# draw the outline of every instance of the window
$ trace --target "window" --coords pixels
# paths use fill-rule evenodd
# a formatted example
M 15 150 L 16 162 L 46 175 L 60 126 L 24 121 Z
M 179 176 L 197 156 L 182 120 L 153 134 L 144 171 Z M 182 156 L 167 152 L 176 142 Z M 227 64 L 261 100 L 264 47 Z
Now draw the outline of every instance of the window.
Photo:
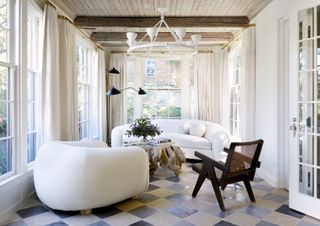
M 144 79 L 144 85 L 143 85 L 147 92 L 143 99 L 143 109 L 142 114 L 148 117 L 153 118 L 165 118 L 169 119 L 176 118 L 181 118 L 181 60 L 172 60 L 158 59 L 156 60 L 146 60 L 145 63 L 146 70 L 147 72 Z M 154 73 L 153 77 L 148 75 Z
M 79 138 L 80 140 L 84 139 L 89 138 L 89 99 L 90 84 L 89 67 L 88 69 L 89 62 L 88 64 L 89 58 L 89 49 L 80 45 L 77 45 L 77 64 L 78 86 L 78 108 L 79 134 Z
M 14 163 L 13 158 L 14 153 L 13 146 L 13 142 L 15 138 L 13 129 L 14 105 L 14 80 L 13 71 L 14 66 L 10 63 L 10 45 L 9 40 L 14 39 L 11 36 L 9 24 L 10 24 L 10 10 L 12 6 L 9 0 L 0 0 L 0 179 L 5 178 L 13 174 Z
M 148 60 L 144 63 L 146 63 L 146 67 L 145 68 L 146 72 L 146 76 L 149 77 L 154 77 L 156 74 L 156 64 L 154 60 Z
M 39 107 L 39 74 L 40 56 L 40 52 L 39 43 L 41 43 L 40 38 L 40 34 L 42 15 L 33 5 L 29 3 L 28 7 L 27 30 L 27 71 L 28 69 L 27 76 L 28 104 L 28 130 L 27 134 L 28 154 L 28 163 L 34 161 L 39 143 L 38 119 L 39 117 L 38 111 Z
M 241 123 L 240 120 L 240 109 L 241 93 L 241 89 L 240 68 L 240 54 L 237 50 L 231 58 L 231 78 L 230 82 L 231 86 L 230 85 L 231 90 L 230 109 L 230 133 L 235 137 L 240 138 L 241 135 L 240 130 Z

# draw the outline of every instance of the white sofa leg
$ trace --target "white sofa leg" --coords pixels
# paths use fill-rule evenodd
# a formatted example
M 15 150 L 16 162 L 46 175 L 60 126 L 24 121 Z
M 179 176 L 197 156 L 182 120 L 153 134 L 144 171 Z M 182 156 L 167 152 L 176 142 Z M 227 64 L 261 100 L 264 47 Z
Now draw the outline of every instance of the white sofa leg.
M 80 214 L 83 215 L 88 215 L 92 213 L 92 209 L 87 209 L 85 210 L 80 210 Z

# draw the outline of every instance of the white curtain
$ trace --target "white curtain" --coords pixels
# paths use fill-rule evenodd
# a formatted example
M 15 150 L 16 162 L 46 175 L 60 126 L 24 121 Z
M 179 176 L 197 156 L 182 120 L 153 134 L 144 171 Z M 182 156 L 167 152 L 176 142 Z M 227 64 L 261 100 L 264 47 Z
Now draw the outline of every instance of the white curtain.
M 51 5 L 45 4 L 44 23 L 44 32 L 43 55 L 41 83 L 41 109 L 40 113 L 41 121 L 42 122 L 40 126 L 41 132 L 41 142 L 43 143 L 52 140 L 56 140 L 60 139 L 60 113 L 62 109 L 60 107 L 60 87 L 59 50 L 59 36 L 57 13 L 55 9 Z
M 221 79 L 222 79 L 220 75 L 221 67 L 224 65 L 221 65 L 220 56 L 221 58 L 221 47 L 219 47 L 213 50 L 213 62 L 214 66 L 213 77 L 213 109 L 214 107 L 213 114 L 213 122 L 218 123 L 216 124 L 221 124 L 220 116 L 221 110 L 220 112 L 221 107 L 220 94 L 222 88 L 220 82 L 221 84 Z
M 201 120 L 209 121 L 214 122 L 214 66 L 213 53 L 200 53 L 195 56 L 195 64 L 194 62 L 196 81 L 196 98 L 197 118 Z
M 59 37 L 60 57 L 59 55 L 60 63 L 60 90 L 61 98 L 60 102 L 61 136 L 61 140 L 78 140 L 79 138 L 77 106 L 77 91 L 78 93 L 77 84 L 76 63 L 75 28 L 70 22 L 65 19 L 59 19 Z
M 97 52 L 93 49 L 89 48 L 88 51 L 88 58 L 89 56 L 88 62 L 89 62 L 88 66 L 89 80 L 90 78 L 89 84 L 90 82 L 88 105 L 89 103 L 89 132 L 88 137 L 91 138 L 95 139 L 99 139 L 99 135 L 98 130 L 99 127 L 98 122 L 98 91 L 99 84 L 98 83 L 98 56 Z
M 255 124 L 254 126 L 255 118 L 255 27 L 251 27 L 246 29 L 243 33 L 242 38 L 242 46 L 240 59 L 241 59 L 240 71 L 241 79 L 241 102 L 240 106 L 241 110 L 242 138 L 244 140 L 249 140 L 254 139 L 255 135 Z
M 221 50 L 219 53 L 219 67 L 220 87 L 220 92 L 219 96 L 220 100 L 220 123 L 225 129 L 229 130 L 230 128 L 230 81 L 229 72 L 228 67 L 229 69 L 228 62 L 228 51 L 226 50 Z
M 192 115 L 191 110 L 191 94 L 190 79 L 191 75 L 190 70 L 190 63 L 191 59 L 187 58 L 182 58 L 181 61 L 181 98 L 181 115 L 183 119 L 190 119 Z
M 109 108 L 108 133 L 111 134 L 112 129 L 117 126 L 124 124 L 126 120 L 125 119 L 126 114 L 125 103 L 125 97 L 124 93 L 122 93 L 117 95 L 109 96 Z M 110 61 L 110 69 L 114 67 L 116 69 L 120 72 L 120 76 L 119 74 L 109 74 L 109 88 L 112 86 L 119 90 L 125 88 L 126 80 L 127 59 L 127 55 L 124 53 L 121 53 L 117 54 L 111 54 Z
M 91 76 L 92 88 L 92 96 L 91 100 L 93 101 L 91 106 L 92 116 L 92 124 L 91 131 L 92 135 L 91 136 L 103 141 L 107 141 L 106 133 L 107 129 L 106 110 L 106 82 L 105 75 L 106 77 L 105 58 L 104 51 L 100 49 L 97 49 L 97 52 L 93 52 L 92 58 L 92 65 L 94 65 Z

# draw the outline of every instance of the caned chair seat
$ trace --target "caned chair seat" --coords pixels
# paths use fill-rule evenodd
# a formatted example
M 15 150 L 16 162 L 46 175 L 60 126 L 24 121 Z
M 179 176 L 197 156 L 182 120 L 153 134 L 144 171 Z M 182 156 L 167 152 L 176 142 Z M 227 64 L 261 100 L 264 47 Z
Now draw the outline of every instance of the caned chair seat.
M 192 168 L 195 172 L 200 173 L 203 166 L 203 163 L 197 163 L 193 165 Z M 222 171 L 216 168 L 214 168 L 216 176 L 219 181 L 222 175 Z M 207 179 L 209 179 L 208 176 Z

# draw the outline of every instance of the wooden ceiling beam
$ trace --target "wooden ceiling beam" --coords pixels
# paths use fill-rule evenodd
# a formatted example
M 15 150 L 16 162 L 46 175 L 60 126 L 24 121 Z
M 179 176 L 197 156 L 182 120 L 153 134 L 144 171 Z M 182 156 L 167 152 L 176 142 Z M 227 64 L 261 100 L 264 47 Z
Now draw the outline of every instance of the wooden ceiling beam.
M 96 42 L 126 42 L 127 40 L 126 33 L 124 32 L 93 32 L 91 35 L 91 40 L 95 41 Z M 207 42 L 219 40 L 224 41 L 229 41 L 233 38 L 233 34 L 230 32 L 199 32 L 195 33 L 186 33 L 184 40 L 191 40 L 191 35 L 193 34 L 197 34 L 201 35 L 201 41 L 204 42 L 208 41 Z M 157 40 L 162 41 L 170 42 L 174 41 L 174 39 L 170 32 L 159 32 Z M 139 40 L 143 38 L 143 36 L 147 33 L 143 32 L 138 32 L 137 35 L 137 39 L 135 40 Z M 149 37 L 145 37 L 145 41 L 149 41 Z
M 209 17 L 165 17 L 165 21 L 167 22 L 170 27 L 232 27 L 244 27 L 248 26 L 249 22 L 248 17 L 244 16 L 211 16 Z M 155 25 L 160 19 L 159 17 L 106 17 L 84 16 L 77 16 L 74 21 L 75 25 L 83 28 L 98 27 L 129 27 L 127 28 L 136 27 L 151 27 Z

